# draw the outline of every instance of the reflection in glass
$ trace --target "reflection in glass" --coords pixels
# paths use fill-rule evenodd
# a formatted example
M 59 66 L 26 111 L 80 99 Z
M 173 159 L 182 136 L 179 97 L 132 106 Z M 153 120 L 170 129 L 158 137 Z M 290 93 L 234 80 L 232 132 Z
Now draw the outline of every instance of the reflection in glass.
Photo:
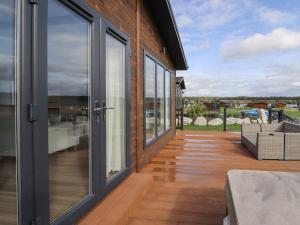
M 166 129 L 169 129 L 171 126 L 171 73 L 167 71 L 166 70 L 165 77 L 165 96 L 166 112 L 165 110 L 166 118 Z
M 90 63 L 89 58 L 90 46 L 89 42 L 90 38 L 90 24 L 82 18 L 60 3 L 56 0 L 49 0 L 48 13 L 48 124 L 49 160 L 50 206 L 50 220 L 55 219 L 87 195 L 89 194 L 89 161 L 90 135 L 89 92 L 90 80 L 89 73 Z
M 16 59 L 15 49 L 16 41 L 16 28 L 15 24 L 16 20 L 16 6 L 15 8 L 16 1 L 10 0 L 1 0 L 0 3 L 0 225 L 17 225 L 17 207 L 16 184 L 16 132 L 15 127 L 16 123 L 15 86 L 15 81 L 16 71 L 15 67 Z
M 164 68 L 158 64 L 157 67 L 157 97 L 156 106 L 157 124 L 157 129 L 158 135 L 164 132 L 165 127 L 165 111 L 164 106 L 165 108 L 164 96 L 165 92 L 164 94 Z
M 125 98 L 125 80 L 125 45 L 110 35 L 106 33 L 106 104 L 108 109 L 106 111 L 106 174 L 107 178 L 109 178 L 126 167 L 126 151 L 125 138 L 126 132 L 125 127 L 126 123 Z
M 155 137 L 156 133 L 155 132 L 155 66 L 155 61 L 146 56 L 145 61 L 145 76 L 144 81 L 145 85 L 145 105 L 146 133 L 146 140 L 149 140 Z

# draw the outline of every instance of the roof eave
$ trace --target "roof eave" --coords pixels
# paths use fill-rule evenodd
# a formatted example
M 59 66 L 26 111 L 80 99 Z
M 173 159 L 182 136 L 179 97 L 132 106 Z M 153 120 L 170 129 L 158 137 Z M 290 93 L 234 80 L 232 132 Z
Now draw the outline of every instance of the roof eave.
M 155 4 L 151 1 L 145 1 L 161 36 L 162 36 L 164 42 L 173 62 L 176 70 L 187 70 L 188 66 L 183 47 L 177 27 L 175 19 L 169 0 L 160 0 L 155 2 Z

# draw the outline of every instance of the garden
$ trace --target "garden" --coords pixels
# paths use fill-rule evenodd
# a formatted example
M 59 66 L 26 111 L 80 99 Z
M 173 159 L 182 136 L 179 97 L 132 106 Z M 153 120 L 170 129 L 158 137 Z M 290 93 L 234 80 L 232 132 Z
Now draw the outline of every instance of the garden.
M 235 104 L 231 104 L 223 105 L 216 101 L 216 104 L 208 103 L 204 101 L 200 101 L 190 100 L 186 98 L 183 100 L 184 108 L 184 116 L 183 121 L 184 129 L 189 130 L 219 131 L 224 131 L 224 109 L 226 106 L 226 131 L 234 131 L 238 132 L 241 128 L 241 124 L 246 123 L 268 123 L 268 111 L 263 109 L 254 109 L 245 105 L 237 107 Z M 284 109 L 284 114 L 294 119 L 296 118 L 300 118 L 300 111 L 296 109 Z M 272 122 L 275 123 L 278 121 L 277 118 Z M 280 109 L 273 108 L 275 111 Z

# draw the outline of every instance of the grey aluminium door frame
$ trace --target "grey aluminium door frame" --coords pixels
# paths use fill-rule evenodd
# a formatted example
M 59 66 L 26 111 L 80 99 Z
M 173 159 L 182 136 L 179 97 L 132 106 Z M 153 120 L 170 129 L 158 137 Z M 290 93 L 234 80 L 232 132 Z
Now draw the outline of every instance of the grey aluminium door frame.
M 17 126 L 18 138 L 18 148 L 19 210 L 19 224 L 23 225 L 32 224 L 41 225 L 50 224 L 49 215 L 48 135 L 48 111 L 47 72 L 48 65 L 47 50 L 48 0 L 32 1 L 20 1 L 20 7 L 21 15 L 19 19 L 20 25 L 20 33 L 19 56 L 20 62 L 18 66 L 19 73 L 18 80 L 17 103 L 18 101 L 17 114 L 18 122 Z M 68 225 L 74 223 L 87 212 L 118 184 L 130 174 L 130 130 L 131 126 L 130 119 L 130 100 L 131 92 L 130 85 L 131 81 L 130 60 L 130 43 L 129 38 L 108 22 L 103 20 L 97 12 L 80 0 L 57 0 L 90 22 L 91 26 L 91 87 L 92 91 L 90 103 L 91 108 L 96 107 L 95 102 L 105 99 L 105 34 L 109 33 L 121 41 L 126 45 L 126 155 L 126 168 L 107 183 L 105 174 L 106 168 L 105 161 L 106 157 L 105 144 L 105 124 L 97 124 L 95 111 L 91 109 L 92 139 L 92 154 L 90 166 L 91 179 L 90 184 L 90 194 L 63 215 L 51 223 L 53 225 Z
M 36 120 L 33 124 L 33 147 L 34 169 L 35 221 L 36 225 L 42 225 L 49 224 L 49 200 L 48 145 L 48 103 L 47 80 L 47 70 L 48 66 L 47 55 L 47 50 L 48 4 L 48 0 L 43 0 L 33 5 L 33 45 L 32 43 L 33 55 L 32 71 L 33 77 L 33 89 L 32 93 L 33 97 L 33 104 L 38 112 Z M 57 0 L 89 22 L 91 26 L 91 56 L 91 74 L 90 83 L 92 90 L 90 100 L 91 109 L 92 141 L 92 151 L 90 159 L 90 194 L 83 199 L 77 204 L 51 223 L 54 225 L 67 225 L 72 224 L 94 206 L 100 199 L 103 192 L 96 171 L 99 171 L 99 163 L 100 156 L 99 151 L 100 145 L 97 137 L 100 133 L 100 128 L 96 124 L 96 113 L 93 109 L 95 101 L 99 101 L 99 94 L 95 85 L 99 80 L 98 76 L 100 68 L 99 63 L 95 60 L 100 58 L 100 23 L 101 19 L 96 11 L 93 10 L 80 0 Z
M 106 138 L 105 134 L 106 128 L 106 123 L 103 123 L 101 130 L 103 132 L 101 136 L 101 149 L 104 151 L 101 151 L 102 166 L 101 173 L 101 179 L 102 189 L 104 189 L 104 196 L 108 193 L 115 187 L 125 179 L 131 172 L 130 161 L 131 163 L 131 146 L 130 142 L 131 136 L 131 114 L 130 116 L 131 110 L 131 66 L 130 62 L 131 54 L 130 40 L 127 35 L 119 31 L 116 27 L 106 20 L 102 18 L 101 29 L 101 58 L 100 63 L 101 67 L 100 80 L 101 80 L 100 87 L 100 97 L 101 101 L 106 101 L 106 37 L 106 33 L 112 36 L 121 42 L 125 45 L 125 68 L 126 72 L 125 77 L 125 93 L 126 107 L 125 111 L 126 115 L 126 121 L 125 125 L 126 129 L 126 134 L 125 138 L 126 146 L 126 168 L 119 172 L 116 176 L 109 180 L 106 180 Z
M 18 184 L 17 188 L 18 206 L 18 223 L 22 225 L 30 224 L 35 217 L 34 192 L 34 180 L 33 173 L 34 169 L 33 158 L 33 124 L 27 119 L 29 118 L 28 111 L 28 107 L 32 102 L 32 57 L 32 34 L 33 8 L 31 4 L 28 4 L 28 1 L 24 1 L 18 0 L 18 22 L 17 31 L 19 34 L 17 44 L 17 66 L 16 89 L 17 109 L 16 113 L 17 121 L 16 127 L 17 133 L 17 176 Z

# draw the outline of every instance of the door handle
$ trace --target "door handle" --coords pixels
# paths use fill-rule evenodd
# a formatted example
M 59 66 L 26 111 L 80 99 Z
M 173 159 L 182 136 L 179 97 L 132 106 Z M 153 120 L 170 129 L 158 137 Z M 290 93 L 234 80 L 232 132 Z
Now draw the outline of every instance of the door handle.
M 94 103 L 94 107 L 93 111 L 97 112 L 98 114 L 102 109 L 100 106 L 100 105 L 99 101 L 96 100 Z
M 102 101 L 103 115 L 102 119 L 103 119 L 104 122 L 106 118 L 106 110 L 111 110 L 116 108 L 112 107 L 107 107 L 106 105 L 106 101 Z
M 98 112 L 102 110 L 102 108 L 98 107 L 96 108 L 95 108 L 92 110 Z
M 114 109 L 116 108 L 110 107 L 103 107 L 104 110 Z

